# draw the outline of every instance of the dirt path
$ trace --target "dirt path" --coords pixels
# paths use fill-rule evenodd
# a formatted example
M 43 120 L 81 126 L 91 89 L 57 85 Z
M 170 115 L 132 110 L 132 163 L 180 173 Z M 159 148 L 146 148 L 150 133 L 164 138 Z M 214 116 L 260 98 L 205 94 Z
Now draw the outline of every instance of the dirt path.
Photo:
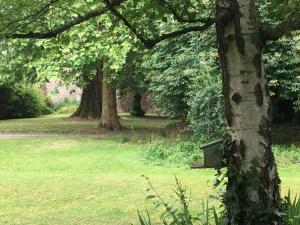
M 67 134 L 49 133 L 0 133 L 0 139 L 15 138 L 33 137 L 99 137 L 97 138 L 107 137 L 107 135 L 103 134 L 102 135 L 92 134 L 83 134 L 77 135 L 71 134 Z
M 10 138 L 25 137 L 31 137 L 40 136 L 44 136 L 46 135 L 34 134 L 0 134 L 0 139 L 2 138 L 7 139 L 5 138 Z

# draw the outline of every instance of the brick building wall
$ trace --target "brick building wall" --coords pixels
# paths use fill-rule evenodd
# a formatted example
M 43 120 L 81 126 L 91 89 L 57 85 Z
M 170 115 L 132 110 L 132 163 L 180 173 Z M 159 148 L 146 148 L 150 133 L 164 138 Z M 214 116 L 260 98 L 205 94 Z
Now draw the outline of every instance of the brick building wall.
M 42 88 L 46 95 L 48 97 L 55 103 L 61 102 L 67 99 L 71 101 L 80 101 L 82 92 L 81 88 L 80 88 L 75 85 L 68 85 L 64 84 L 61 80 L 50 80 L 50 81 L 44 84 L 43 88 Z

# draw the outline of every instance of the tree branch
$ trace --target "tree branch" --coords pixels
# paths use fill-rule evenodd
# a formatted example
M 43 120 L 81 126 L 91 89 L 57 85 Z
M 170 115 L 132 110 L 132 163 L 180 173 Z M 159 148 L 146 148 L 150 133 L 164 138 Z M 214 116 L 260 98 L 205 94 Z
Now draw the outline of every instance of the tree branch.
M 206 18 L 202 18 L 192 19 L 190 16 L 189 12 L 186 7 L 184 3 L 185 2 L 181 3 L 184 5 L 184 8 L 189 18 L 187 19 L 182 17 L 177 11 L 171 4 L 164 0 L 160 0 L 160 2 L 166 6 L 166 8 L 168 8 L 173 15 L 176 21 L 184 23 L 198 23 L 196 22 L 206 23 L 206 22 L 211 19 Z
M 277 40 L 285 34 L 289 32 L 300 30 L 300 20 L 299 18 L 283 22 L 274 27 L 266 26 L 262 26 L 261 29 L 261 34 L 263 39 L 267 41 L 268 40 Z
M 194 26 L 189 27 L 185 28 L 172 32 L 160 35 L 159 37 L 152 39 L 148 39 L 146 38 L 140 33 L 138 31 L 123 15 L 119 13 L 117 9 L 111 4 L 109 0 L 104 0 L 107 6 L 112 13 L 124 23 L 124 25 L 128 27 L 141 41 L 145 46 L 147 48 L 152 48 L 157 44 L 162 41 L 167 39 L 172 38 L 191 32 L 198 31 L 202 31 L 206 30 L 210 27 L 215 23 L 215 19 L 208 19 L 206 20 L 204 25 Z
M 29 20 L 31 17 L 32 19 L 33 20 L 38 19 L 40 17 L 48 11 L 50 7 L 57 3 L 60 0 L 51 0 L 51 1 L 40 9 L 40 10 L 33 14 L 30 14 L 22 18 L 9 22 L 8 23 L 3 25 L 3 28 L 1 28 L 1 31 L 5 31 L 5 30 L 10 28 L 13 25 L 18 23 L 22 21 Z M 19 25 L 15 26 L 17 27 L 21 26 Z M 29 23 L 25 24 L 28 25 L 28 24 Z
M 10 38 L 27 39 L 31 38 L 32 39 L 44 39 L 56 37 L 59 34 L 63 32 L 68 30 L 73 27 L 88 20 L 99 16 L 104 14 L 109 10 L 105 7 L 103 8 L 99 8 L 89 12 L 84 15 L 76 17 L 76 18 L 65 23 L 61 26 L 48 32 L 34 32 L 24 33 L 4 34 L 0 35 L 1 36 L 5 38 Z M 111 4 L 114 6 L 118 6 L 123 2 L 126 0 L 113 0 Z
M 111 0 L 104 0 L 108 9 L 118 18 L 123 22 L 125 26 L 129 28 L 138 38 L 139 39 L 146 45 L 147 45 L 148 40 L 145 39 L 142 34 L 139 33 L 136 28 L 134 28 L 132 24 L 121 14 L 119 13 L 115 7 L 114 7 L 110 1 Z
M 145 45 L 148 48 L 152 48 L 157 44 L 164 40 L 171 38 L 174 38 L 178 36 L 192 32 L 198 31 L 202 31 L 206 30 L 212 26 L 215 22 L 213 19 L 212 21 L 207 23 L 207 24 L 200 26 L 193 26 L 185 28 L 172 32 L 160 35 L 160 36 L 154 39 L 149 39 Z
M 204 25 L 192 26 L 183 28 L 173 32 L 163 34 L 153 39 L 147 39 L 121 14 L 118 11 L 115 7 L 126 1 L 127 0 L 112 0 L 112 2 L 109 0 L 102 0 L 106 3 L 106 7 L 100 8 L 89 12 L 84 15 L 76 17 L 76 18 L 65 23 L 61 26 L 48 32 L 34 32 L 24 33 L 4 34 L 0 35 L 0 37 L 8 38 L 31 39 L 44 39 L 56 37 L 59 34 L 73 27 L 90 19 L 97 17 L 110 11 L 118 18 L 123 22 L 125 26 L 129 28 L 142 42 L 146 48 L 153 48 L 157 44 L 164 40 L 175 37 L 192 32 L 199 31 L 203 31 L 209 28 L 219 20 L 223 20 L 231 16 L 233 12 L 227 11 L 223 13 L 225 14 L 220 15 L 216 18 L 201 19 Z

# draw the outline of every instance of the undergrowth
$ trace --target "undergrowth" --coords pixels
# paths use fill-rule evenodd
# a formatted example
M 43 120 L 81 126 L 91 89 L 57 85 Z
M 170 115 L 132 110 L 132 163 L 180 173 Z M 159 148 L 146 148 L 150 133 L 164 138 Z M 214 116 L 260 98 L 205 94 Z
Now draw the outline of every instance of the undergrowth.
M 300 147 L 295 145 L 286 146 L 280 145 L 277 145 L 273 146 L 273 151 L 275 155 L 277 165 L 284 166 L 296 165 L 300 165 Z
M 151 211 L 147 210 L 143 212 L 138 211 L 138 220 L 140 225 L 152 225 L 156 224 L 169 225 L 223 225 L 227 224 L 226 213 L 225 207 L 213 201 L 220 199 L 214 196 L 210 197 L 205 201 L 201 201 L 200 207 L 196 209 L 191 208 L 191 202 L 192 200 L 186 189 L 176 177 L 175 178 L 176 183 L 174 187 L 175 200 L 171 202 L 165 200 L 165 198 L 161 196 L 150 181 L 148 177 L 145 177 L 148 183 L 149 187 L 146 191 L 150 193 L 146 198 L 146 200 L 150 201 L 154 204 L 154 209 L 161 209 L 161 213 L 159 217 Z M 300 200 L 299 196 L 292 197 L 289 190 L 288 196 L 283 197 L 283 204 L 284 208 L 283 212 L 285 225 L 300 225 Z M 211 206 L 213 203 L 220 206 L 219 207 Z M 159 223 L 155 222 L 152 221 L 159 221 Z
M 191 204 L 190 204 L 192 200 L 186 189 L 176 177 L 175 178 L 174 192 L 175 198 L 173 201 L 166 201 L 158 192 L 150 181 L 148 177 L 145 177 L 148 183 L 149 188 L 147 190 L 150 194 L 145 198 L 153 203 L 154 209 L 161 209 L 161 213 L 159 217 L 160 223 L 154 223 L 153 220 L 157 221 L 157 218 L 152 218 L 154 217 L 149 210 L 142 212 L 138 211 L 138 218 L 140 225 L 152 225 L 156 224 L 169 225 L 220 225 L 224 224 L 224 219 L 223 213 L 219 213 L 220 209 L 218 209 L 214 206 L 211 205 L 213 199 L 209 199 L 200 202 L 200 207 L 196 210 L 191 209 Z
M 144 139 L 144 144 L 147 143 L 144 151 L 141 152 L 140 157 L 144 162 L 149 163 L 161 165 L 187 165 L 192 163 L 203 164 L 203 152 L 200 148 L 200 145 L 207 143 L 208 138 L 196 138 L 194 137 L 189 139 L 180 137 L 176 138 L 159 138 L 152 136 Z M 300 165 L 300 147 L 295 145 L 274 145 L 273 150 L 276 160 L 277 165 L 282 166 Z
M 203 154 L 200 149 L 200 145 L 201 141 L 194 140 L 178 139 L 171 139 L 167 140 L 161 140 L 148 145 L 145 150 L 141 152 L 140 156 L 143 161 L 147 163 L 151 163 L 155 164 L 164 165 L 168 164 L 175 165 L 184 165 L 189 164 L 195 162 L 203 161 Z

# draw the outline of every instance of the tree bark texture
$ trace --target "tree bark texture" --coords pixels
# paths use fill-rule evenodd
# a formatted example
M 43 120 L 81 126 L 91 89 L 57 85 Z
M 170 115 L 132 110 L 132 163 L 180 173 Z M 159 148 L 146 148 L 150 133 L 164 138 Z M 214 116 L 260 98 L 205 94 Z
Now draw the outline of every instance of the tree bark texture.
M 87 84 L 83 89 L 80 105 L 79 106 L 75 113 L 71 116 L 72 118 L 93 119 L 99 118 L 101 117 L 102 107 L 102 84 L 103 82 L 102 65 L 99 65 L 96 72 L 95 77 L 90 81 Z
M 224 10 L 229 10 L 235 13 L 225 21 L 217 22 L 217 31 L 219 46 L 219 54 L 223 75 L 223 91 L 225 99 L 225 113 L 229 136 L 225 142 L 224 157 L 224 161 L 227 167 L 227 176 L 228 180 L 226 192 L 223 197 L 227 213 L 228 225 L 277 225 L 282 224 L 280 200 L 279 179 L 272 150 L 271 135 L 270 124 L 271 126 L 272 114 L 271 105 L 263 63 L 263 50 L 264 44 L 260 35 L 259 26 L 260 25 L 254 0 L 217 0 L 216 9 L 217 14 L 224 13 Z
M 102 113 L 100 123 L 100 127 L 107 130 L 113 131 L 117 130 L 121 130 L 121 126 L 119 120 L 117 112 L 117 111 L 116 88 L 110 80 L 111 75 L 111 71 L 107 70 L 109 69 L 104 69 L 103 72 L 103 76 L 102 97 Z

